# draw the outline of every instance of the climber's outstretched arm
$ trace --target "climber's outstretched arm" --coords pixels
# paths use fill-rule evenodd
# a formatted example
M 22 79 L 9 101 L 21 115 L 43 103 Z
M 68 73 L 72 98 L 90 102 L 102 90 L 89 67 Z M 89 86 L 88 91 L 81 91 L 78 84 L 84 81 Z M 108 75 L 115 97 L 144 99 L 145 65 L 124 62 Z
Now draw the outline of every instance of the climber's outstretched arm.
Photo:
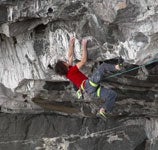
M 75 37 L 71 37 L 70 39 L 69 46 L 68 59 L 68 64 L 70 65 L 74 64 L 73 63 L 74 49 Z
M 87 60 L 87 41 L 88 40 L 84 39 L 82 41 L 82 56 L 81 61 L 76 64 L 76 65 L 78 68 L 79 69 L 80 69 L 86 64 Z

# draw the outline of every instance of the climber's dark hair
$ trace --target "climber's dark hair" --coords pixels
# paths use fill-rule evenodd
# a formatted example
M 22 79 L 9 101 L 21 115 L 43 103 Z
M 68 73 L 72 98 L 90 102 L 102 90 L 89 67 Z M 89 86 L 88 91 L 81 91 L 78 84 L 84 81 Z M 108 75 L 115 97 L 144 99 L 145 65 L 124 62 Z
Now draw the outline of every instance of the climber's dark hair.
M 55 71 L 57 74 L 62 76 L 67 74 L 68 70 L 68 67 L 64 64 L 65 62 L 61 60 L 58 60 L 56 64 L 55 65 Z

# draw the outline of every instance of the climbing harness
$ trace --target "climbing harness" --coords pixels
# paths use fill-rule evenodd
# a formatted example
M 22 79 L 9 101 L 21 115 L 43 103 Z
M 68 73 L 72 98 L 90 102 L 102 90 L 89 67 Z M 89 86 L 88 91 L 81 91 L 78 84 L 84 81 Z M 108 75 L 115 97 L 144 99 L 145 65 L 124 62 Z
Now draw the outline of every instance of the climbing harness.
M 96 88 L 97 86 L 98 88 L 98 84 L 95 83 L 89 80 L 89 82 L 91 86 Z
M 99 88 L 97 90 L 97 96 L 100 97 L 101 90 L 101 86 L 99 86 Z
M 125 73 L 130 72 L 132 71 L 140 68 L 146 66 L 155 62 L 158 62 L 158 58 L 157 60 L 154 60 L 146 64 L 135 67 L 127 70 L 125 70 L 121 72 L 116 73 L 104 78 L 105 79 L 106 79 L 118 76 Z
M 84 86 L 85 80 L 83 81 L 82 82 L 80 87 L 77 91 L 77 98 L 80 99 L 83 97 L 84 89 L 85 91 Z M 97 97 L 100 97 L 101 90 L 101 86 L 100 85 L 93 82 L 89 80 L 90 85 L 93 87 L 97 88 L 96 93 L 97 93 Z
M 97 97 L 100 97 L 101 87 L 100 85 L 93 82 L 89 80 L 90 85 L 93 87 L 97 88 Z

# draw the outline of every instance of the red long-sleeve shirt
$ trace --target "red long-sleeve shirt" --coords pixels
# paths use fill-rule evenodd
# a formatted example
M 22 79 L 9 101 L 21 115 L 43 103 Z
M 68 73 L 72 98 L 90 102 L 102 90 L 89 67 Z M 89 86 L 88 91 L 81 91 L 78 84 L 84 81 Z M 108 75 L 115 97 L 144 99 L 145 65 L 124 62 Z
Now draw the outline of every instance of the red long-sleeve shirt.
M 88 79 L 88 77 L 81 72 L 76 65 L 74 66 L 70 66 L 68 72 L 66 76 L 69 80 L 73 82 L 73 84 L 75 84 L 79 89 L 80 87 L 80 86 L 83 81 Z

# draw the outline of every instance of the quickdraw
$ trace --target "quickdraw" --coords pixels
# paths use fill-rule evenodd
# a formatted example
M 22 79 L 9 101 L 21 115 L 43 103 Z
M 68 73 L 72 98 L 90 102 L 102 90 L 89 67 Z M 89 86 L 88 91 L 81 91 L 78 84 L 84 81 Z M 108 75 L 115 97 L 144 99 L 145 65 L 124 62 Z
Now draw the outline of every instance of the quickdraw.
M 76 93 L 77 93 L 77 98 L 79 99 L 83 98 L 84 86 L 85 80 L 83 80 L 81 84 L 79 89 L 78 89 Z

